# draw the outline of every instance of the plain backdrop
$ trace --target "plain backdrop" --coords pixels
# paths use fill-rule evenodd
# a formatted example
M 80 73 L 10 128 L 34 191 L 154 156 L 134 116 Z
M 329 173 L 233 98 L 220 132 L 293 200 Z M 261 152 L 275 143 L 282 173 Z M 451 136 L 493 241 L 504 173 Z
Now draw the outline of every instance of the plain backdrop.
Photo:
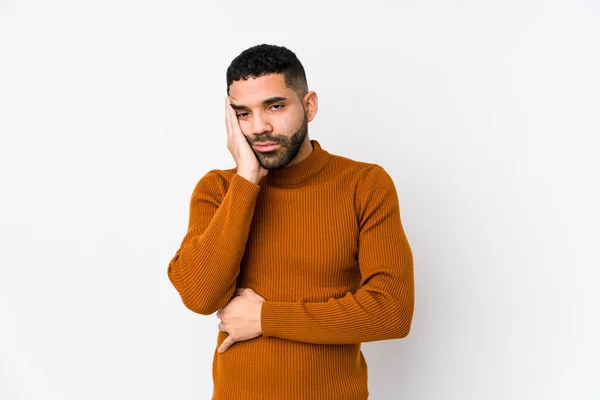
M 305 66 L 310 89 L 319 93 L 319 112 L 308 133 L 331 153 L 384 166 L 396 183 L 403 223 L 414 254 L 416 300 L 412 331 L 406 339 L 363 344 L 369 368 L 369 387 L 372 400 L 600 399 L 599 189 L 600 81 L 600 4 L 596 1 L 379 1 L 229 2 L 112 0 L 78 1 L 0 0 L 0 400 L 152 399 L 209 399 L 212 392 L 211 364 L 218 330 L 216 316 L 201 316 L 186 309 L 167 278 L 167 266 L 186 232 L 190 197 L 196 182 L 210 169 L 236 166 L 226 147 L 223 105 L 226 66 L 245 48 L 261 43 L 284 45 L 296 53 Z

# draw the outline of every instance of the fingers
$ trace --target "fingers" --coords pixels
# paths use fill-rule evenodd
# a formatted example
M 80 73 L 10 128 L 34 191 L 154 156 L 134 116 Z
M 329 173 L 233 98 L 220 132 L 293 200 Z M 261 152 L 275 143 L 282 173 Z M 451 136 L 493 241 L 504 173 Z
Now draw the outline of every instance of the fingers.
M 226 95 L 225 100 L 225 112 L 226 122 L 225 120 L 226 125 L 227 135 L 231 136 L 232 131 L 231 120 L 231 109 L 232 111 L 228 97 Z
M 237 288 L 235 291 L 235 295 L 241 295 L 245 292 L 250 291 L 252 291 L 252 289 L 248 288 Z
M 238 134 L 242 135 L 241 128 L 237 116 L 236 111 L 231 107 L 231 103 L 228 97 L 226 97 L 226 119 L 228 122 L 228 129 L 231 134 Z
M 232 344 L 236 342 L 236 341 L 231 333 L 229 333 L 228 337 L 224 340 L 220 347 L 219 346 L 218 352 L 221 353 L 225 352 Z M 219 332 L 220 331 L 227 332 L 225 325 L 222 321 L 218 325 Z
M 226 351 L 235 341 L 232 337 L 231 335 L 225 339 L 221 345 L 218 350 L 219 353 L 222 353 Z

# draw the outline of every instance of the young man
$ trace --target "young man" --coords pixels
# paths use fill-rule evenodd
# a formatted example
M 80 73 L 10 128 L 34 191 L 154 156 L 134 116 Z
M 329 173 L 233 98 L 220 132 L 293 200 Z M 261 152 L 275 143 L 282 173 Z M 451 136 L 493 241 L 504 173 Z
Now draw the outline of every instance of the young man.
M 356 161 L 329 153 L 308 136 L 308 124 L 315 117 L 318 107 L 317 93 L 308 90 L 304 69 L 294 53 L 282 46 L 258 45 L 244 51 L 233 60 L 227 71 L 227 97 L 225 103 L 227 146 L 237 164 L 234 169 L 209 171 L 198 181 L 191 198 L 188 231 L 168 268 L 168 275 L 188 309 L 207 316 L 216 312 L 220 322 L 213 362 L 213 400 L 303 400 L 368 399 L 367 366 L 361 348 L 361 342 L 402 338 L 408 335 L 413 313 L 414 291 L 412 254 L 401 223 L 398 198 L 393 181 L 385 170 L 376 164 Z

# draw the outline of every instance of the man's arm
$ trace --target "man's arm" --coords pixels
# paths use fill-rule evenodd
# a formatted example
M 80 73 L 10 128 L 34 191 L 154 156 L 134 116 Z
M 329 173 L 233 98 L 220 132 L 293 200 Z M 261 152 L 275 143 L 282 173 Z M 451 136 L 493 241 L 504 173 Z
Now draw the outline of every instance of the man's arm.
M 354 294 L 350 292 L 340 299 L 331 298 L 326 302 L 274 302 L 266 301 L 262 303 L 261 326 L 263 336 L 317 344 L 348 344 L 407 337 L 410 330 L 414 306 L 414 285 L 412 253 L 401 223 L 397 193 L 392 179 L 382 167 L 376 165 L 368 170 L 357 193 L 358 215 L 360 226 L 358 261 L 362 277 L 361 286 Z
M 193 192 L 190 203 L 190 212 L 188 230 L 178 250 L 168 265 L 168 277 L 180 295 L 185 306 L 197 313 L 208 315 L 225 306 L 232 296 L 236 288 L 236 280 L 248 237 L 256 201 L 260 186 L 235 173 L 229 183 L 218 173 L 213 170 L 200 179 Z

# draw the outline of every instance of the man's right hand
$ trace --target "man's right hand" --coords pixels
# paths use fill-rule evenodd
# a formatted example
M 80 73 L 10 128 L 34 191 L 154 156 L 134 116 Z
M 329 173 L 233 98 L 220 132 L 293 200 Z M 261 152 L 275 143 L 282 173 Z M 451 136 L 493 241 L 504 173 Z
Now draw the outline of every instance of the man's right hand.
M 225 97 L 226 116 L 227 140 L 227 147 L 236 162 L 237 168 L 237 174 L 258 185 L 259 180 L 267 174 L 268 170 L 260 166 L 257 158 L 241 130 L 237 116 L 234 109 L 231 106 L 228 96 Z

